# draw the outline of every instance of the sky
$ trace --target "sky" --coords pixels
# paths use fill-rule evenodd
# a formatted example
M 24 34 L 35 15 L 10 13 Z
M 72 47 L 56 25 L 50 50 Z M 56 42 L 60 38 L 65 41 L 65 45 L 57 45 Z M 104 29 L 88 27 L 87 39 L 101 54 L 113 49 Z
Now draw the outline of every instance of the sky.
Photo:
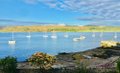
M 108 25 L 120 25 L 120 0 L 0 0 L 0 22 L 3 23 L 5 22 L 10 23 L 16 23 L 17 26 L 17 22 L 36 23 L 53 23 L 62 24 L 79 25 L 91 24 Z

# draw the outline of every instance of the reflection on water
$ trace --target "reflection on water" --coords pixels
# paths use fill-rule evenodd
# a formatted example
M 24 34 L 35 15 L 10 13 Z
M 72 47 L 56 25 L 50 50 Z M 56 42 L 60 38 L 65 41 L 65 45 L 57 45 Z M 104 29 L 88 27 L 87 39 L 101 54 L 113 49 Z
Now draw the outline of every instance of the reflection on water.
M 63 32 L 55 33 L 49 33 L 51 32 L 45 33 L 39 32 L 35 32 L 33 33 L 14 33 L 14 39 L 16 42 L 16 44 L 8 44 L 8 41 L 11 40 L 11 33 L 0 33 L 0 57 L 4 57 L 10 55 L 17 57 L 19 61 L 25 60 L 28 57 L 32 54 L 39 51 L 42 52 L 50 54 L 55 55 L 61 52 L 73 52 L 82 51 L 95 48 L 99 46 L 100 45 L 100 41 L 103 40 L 111 40 L 120 41 L 119 37 L 120 37 L 119 31 L 118 33 L 112 32 L 94 32 L 96 33 L 90 32 L 92 33 L 88 32 L 84 33 L 80 32 L 77 32 L 73 33 L 75 32 L 61 33 Z M 85 36 L 86 38 L 86 39 L 79 41 L 75 42 L 74 43 L 73 38 L 77 37 L 81 37 L 79 36 Z M 50 37 L 54 35 L 58 37 L 55 39 L 54 39 Z M 28 35 L 32 36 L 29 38 L 25 37 Z M 43 35 L 47 35 L 47 37 L 43 37 Z
M 9 44 L 9 46 L 11 49 L 15 49 L 15 44 Z

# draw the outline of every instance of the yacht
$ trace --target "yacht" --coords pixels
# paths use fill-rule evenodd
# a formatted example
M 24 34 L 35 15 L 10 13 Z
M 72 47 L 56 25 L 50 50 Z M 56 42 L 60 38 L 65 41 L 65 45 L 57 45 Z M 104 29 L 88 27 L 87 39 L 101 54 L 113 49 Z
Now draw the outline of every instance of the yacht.
M 55 32 L 53 32 L 51 36 L 52 39 L 57 39 L 57 36 Z
M 114 36 L 115 40 L 117 37 L 117 33 L 115 31 Z
M 44 38 L 47 38 L 49 36 L 47 35 L 43 35 Z
M 103 36 L 103 32 L 101 32 L 100 35 L 101 39 Z
M 49 37 L 48 36 L 46 31 L 45 34 L 42 36 L 45 38 Z
M 28 38 L 31 38 L 30 31 L 26 37 Z
M 14 39 L 14 32 L 12 32 L 12 40 L 10 40 L 9 39 L 8 44 L 12 45 L 16 44 L 16 41 Z
M 97 36 L 95 34 L 95 32 L 93 32 L 92 37 L 93 37 Z
M 56 39 L 58 37 L 56 35 L 52 35 L 51 37 L 52 39 Z
M 67 33 L 63 35 L 65 36 L 63 37 L 68 38 L 69 37 Z

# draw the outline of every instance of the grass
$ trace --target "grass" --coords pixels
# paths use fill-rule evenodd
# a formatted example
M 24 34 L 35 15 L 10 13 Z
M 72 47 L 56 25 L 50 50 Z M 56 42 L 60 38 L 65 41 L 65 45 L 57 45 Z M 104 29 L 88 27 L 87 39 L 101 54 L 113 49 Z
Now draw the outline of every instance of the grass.
M 0 32 L 53 32 L 51 31 L 60 32 L 120 32 L 120 27 L 110 26 L 54 26 L 50 25 L 52 26 L 10 26 L 12 27 L 8 26 L 10 27 L 5 27 L 1 29 L 0 28 Z

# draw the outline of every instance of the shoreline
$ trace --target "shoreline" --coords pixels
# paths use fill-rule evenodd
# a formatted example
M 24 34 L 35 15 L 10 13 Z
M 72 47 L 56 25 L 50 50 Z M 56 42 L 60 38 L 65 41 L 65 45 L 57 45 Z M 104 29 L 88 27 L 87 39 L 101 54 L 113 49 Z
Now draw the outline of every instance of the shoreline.
M 0 32 L 120 32 L 120 27 L 112 26 L 103 26 L 105 27 L 99 26 L 56 26 L 58 25 L 54 26 L 49 26 L 51 25 L 47 26 L 10 26 L 4 27 L 0 29 Z
M 95 68 L 95 67 L 100 65 L 98 64 L 103 64 L 103 65 L 112 61 L 116 61 L 119 57 L 120 55 L 120 47 L 116 47 L 108 48 L 97 47 L 97 48 L 92 49 L 80 52 L 75 52 L 65 53 L 67 52 L 60 53 L 57 55 L 55 55 L 57 59 L 57 62 L 52 66 L 57 66 L 58 68 L 61 67 L 61 68 L 64 67 L 68 69 L 75 68 L 81 63 L 85 64 L 87 68 Z M 33 67 L 29 65 L 27 61 L 23 61 L 25 62 L 18 62 L 18 69 L 35 69 L 38 67 Z M 113 67 L 115 66 L 115 62 L 114 62 L 112 66 Z

